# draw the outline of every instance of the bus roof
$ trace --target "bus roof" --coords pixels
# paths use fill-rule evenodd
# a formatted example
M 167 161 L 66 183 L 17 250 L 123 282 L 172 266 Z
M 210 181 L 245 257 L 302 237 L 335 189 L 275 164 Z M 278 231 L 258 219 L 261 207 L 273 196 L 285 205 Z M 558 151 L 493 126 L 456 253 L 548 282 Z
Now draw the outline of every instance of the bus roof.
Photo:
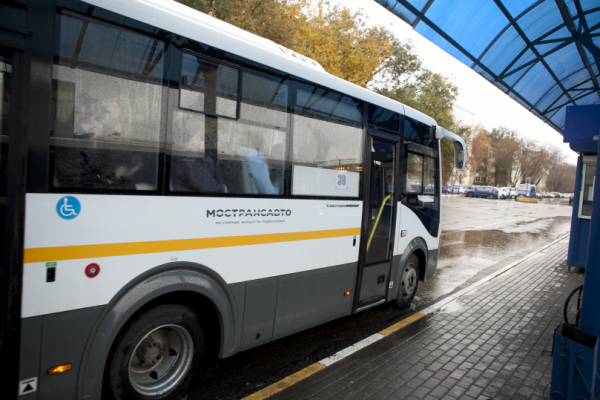
M 431 126 L 437 125 L 434 119 L 412 108 L 327 73 L 320 64 L 309 58 L 300 55 L 271 41 L 248 32 L 181 4 L 173 0 L 85 0 L 88 3 L 165 30 L 229 52 L 311 81 L 368 102 L 400 113 Z

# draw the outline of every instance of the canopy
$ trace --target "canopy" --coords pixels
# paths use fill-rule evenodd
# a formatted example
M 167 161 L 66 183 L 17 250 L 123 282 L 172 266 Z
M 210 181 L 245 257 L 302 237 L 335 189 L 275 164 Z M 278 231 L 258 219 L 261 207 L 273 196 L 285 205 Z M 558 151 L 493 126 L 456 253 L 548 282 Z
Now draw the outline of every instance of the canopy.
M 600 104 L 600 0 L 594 0 L 375 0 L 380 4 L 411 25 L 416 31 L 483 76 L 496 86 L 562 134 L 565 123 L 566 106 Z

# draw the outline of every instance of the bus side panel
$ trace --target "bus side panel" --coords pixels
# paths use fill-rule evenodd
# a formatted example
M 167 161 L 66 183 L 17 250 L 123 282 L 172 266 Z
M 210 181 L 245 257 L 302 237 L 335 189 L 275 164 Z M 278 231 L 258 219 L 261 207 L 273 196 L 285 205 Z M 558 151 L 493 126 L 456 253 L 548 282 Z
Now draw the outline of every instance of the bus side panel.
M 354 292 L 355 278 L 358 263 L 351 263 L 343 265 L 287 275 L 279 277 L 279 285 L 276 316 L 273 339 L 277 339 L 347 315 L 351 313 L 352 295 L 344 295 L 348 291 Z
M 39 395 L 40 399 L 67 399 L 76 398 L 78 373 L 86 344 L 93 326 L 104 307 L 102 306 L 42 316 L 42 346 L 38 386 Z M 72 364 L 72 369 L 58 374 L 49 375 L 47 371 L 51 368 L 67 364 Z
M 245 350 L 271 341 L 273 332 L 277 294 L 278 280 L 276 277 L 268 278 L 246 282 L 246 291 L 245 304 L 243 316 L 243 330 L 240 350 Z
M 41 347 L 42 323 L 42 316 L 27 318 L 21 320 L 20 356 L 19 369 L 19 382 L 31 381 L 39 377 Z M 20 396 L 23 400 L 32 400 L 38 398 L 39 391 L 31 391 Z

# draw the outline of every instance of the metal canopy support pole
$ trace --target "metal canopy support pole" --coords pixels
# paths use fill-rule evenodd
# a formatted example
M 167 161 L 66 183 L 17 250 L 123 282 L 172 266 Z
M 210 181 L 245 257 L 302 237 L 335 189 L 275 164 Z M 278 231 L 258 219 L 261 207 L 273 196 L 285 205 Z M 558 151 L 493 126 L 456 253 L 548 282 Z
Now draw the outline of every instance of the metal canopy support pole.
M 600 312 L 597 310 L 600 305 L 600 249 L 597 247 L 600 242 L 600 182 L 596 181 L 594 186 L 592 210 L 585 276 L 581 310 L 580 329 L 595 336 L 600 337 Z M 597 168 L 600 162 L 600 139 L 599 142 L 597 158 Z

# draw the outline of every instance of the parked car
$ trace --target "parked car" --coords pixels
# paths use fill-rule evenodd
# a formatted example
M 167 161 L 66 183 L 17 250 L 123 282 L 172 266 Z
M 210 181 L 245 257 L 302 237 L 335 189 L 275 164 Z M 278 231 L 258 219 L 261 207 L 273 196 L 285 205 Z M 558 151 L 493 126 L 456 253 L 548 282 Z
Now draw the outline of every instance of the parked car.
M 475 186 L 471 189 L 465 190 L 465 196 L 472 197 L 496 198 L 498 198 L 498 188 L 490 186 Z
M 467 186 L 464 191 L 465 198 L 466 197 L 475 197 L 475 191 L 479 188 L 481 188 L 481 186 L 475 185 L 471 186 Z
M 465 193 L 465 189 L 463 189 L 461 185 L 447 185 L 442 187 L 442 193 L 449 194 L 463 194 Z
M 501 187 L 500 189 L 499 187 L 500 198 L 509 198 L 513 199 L 516 198 L 517 189 L 510 187 Z
M 536 194 L 536 187 L 534 184 L 530 184 L 522 183 L 517 188 L 517 197 L 521 196 L 534 198 L 537 197 Z

